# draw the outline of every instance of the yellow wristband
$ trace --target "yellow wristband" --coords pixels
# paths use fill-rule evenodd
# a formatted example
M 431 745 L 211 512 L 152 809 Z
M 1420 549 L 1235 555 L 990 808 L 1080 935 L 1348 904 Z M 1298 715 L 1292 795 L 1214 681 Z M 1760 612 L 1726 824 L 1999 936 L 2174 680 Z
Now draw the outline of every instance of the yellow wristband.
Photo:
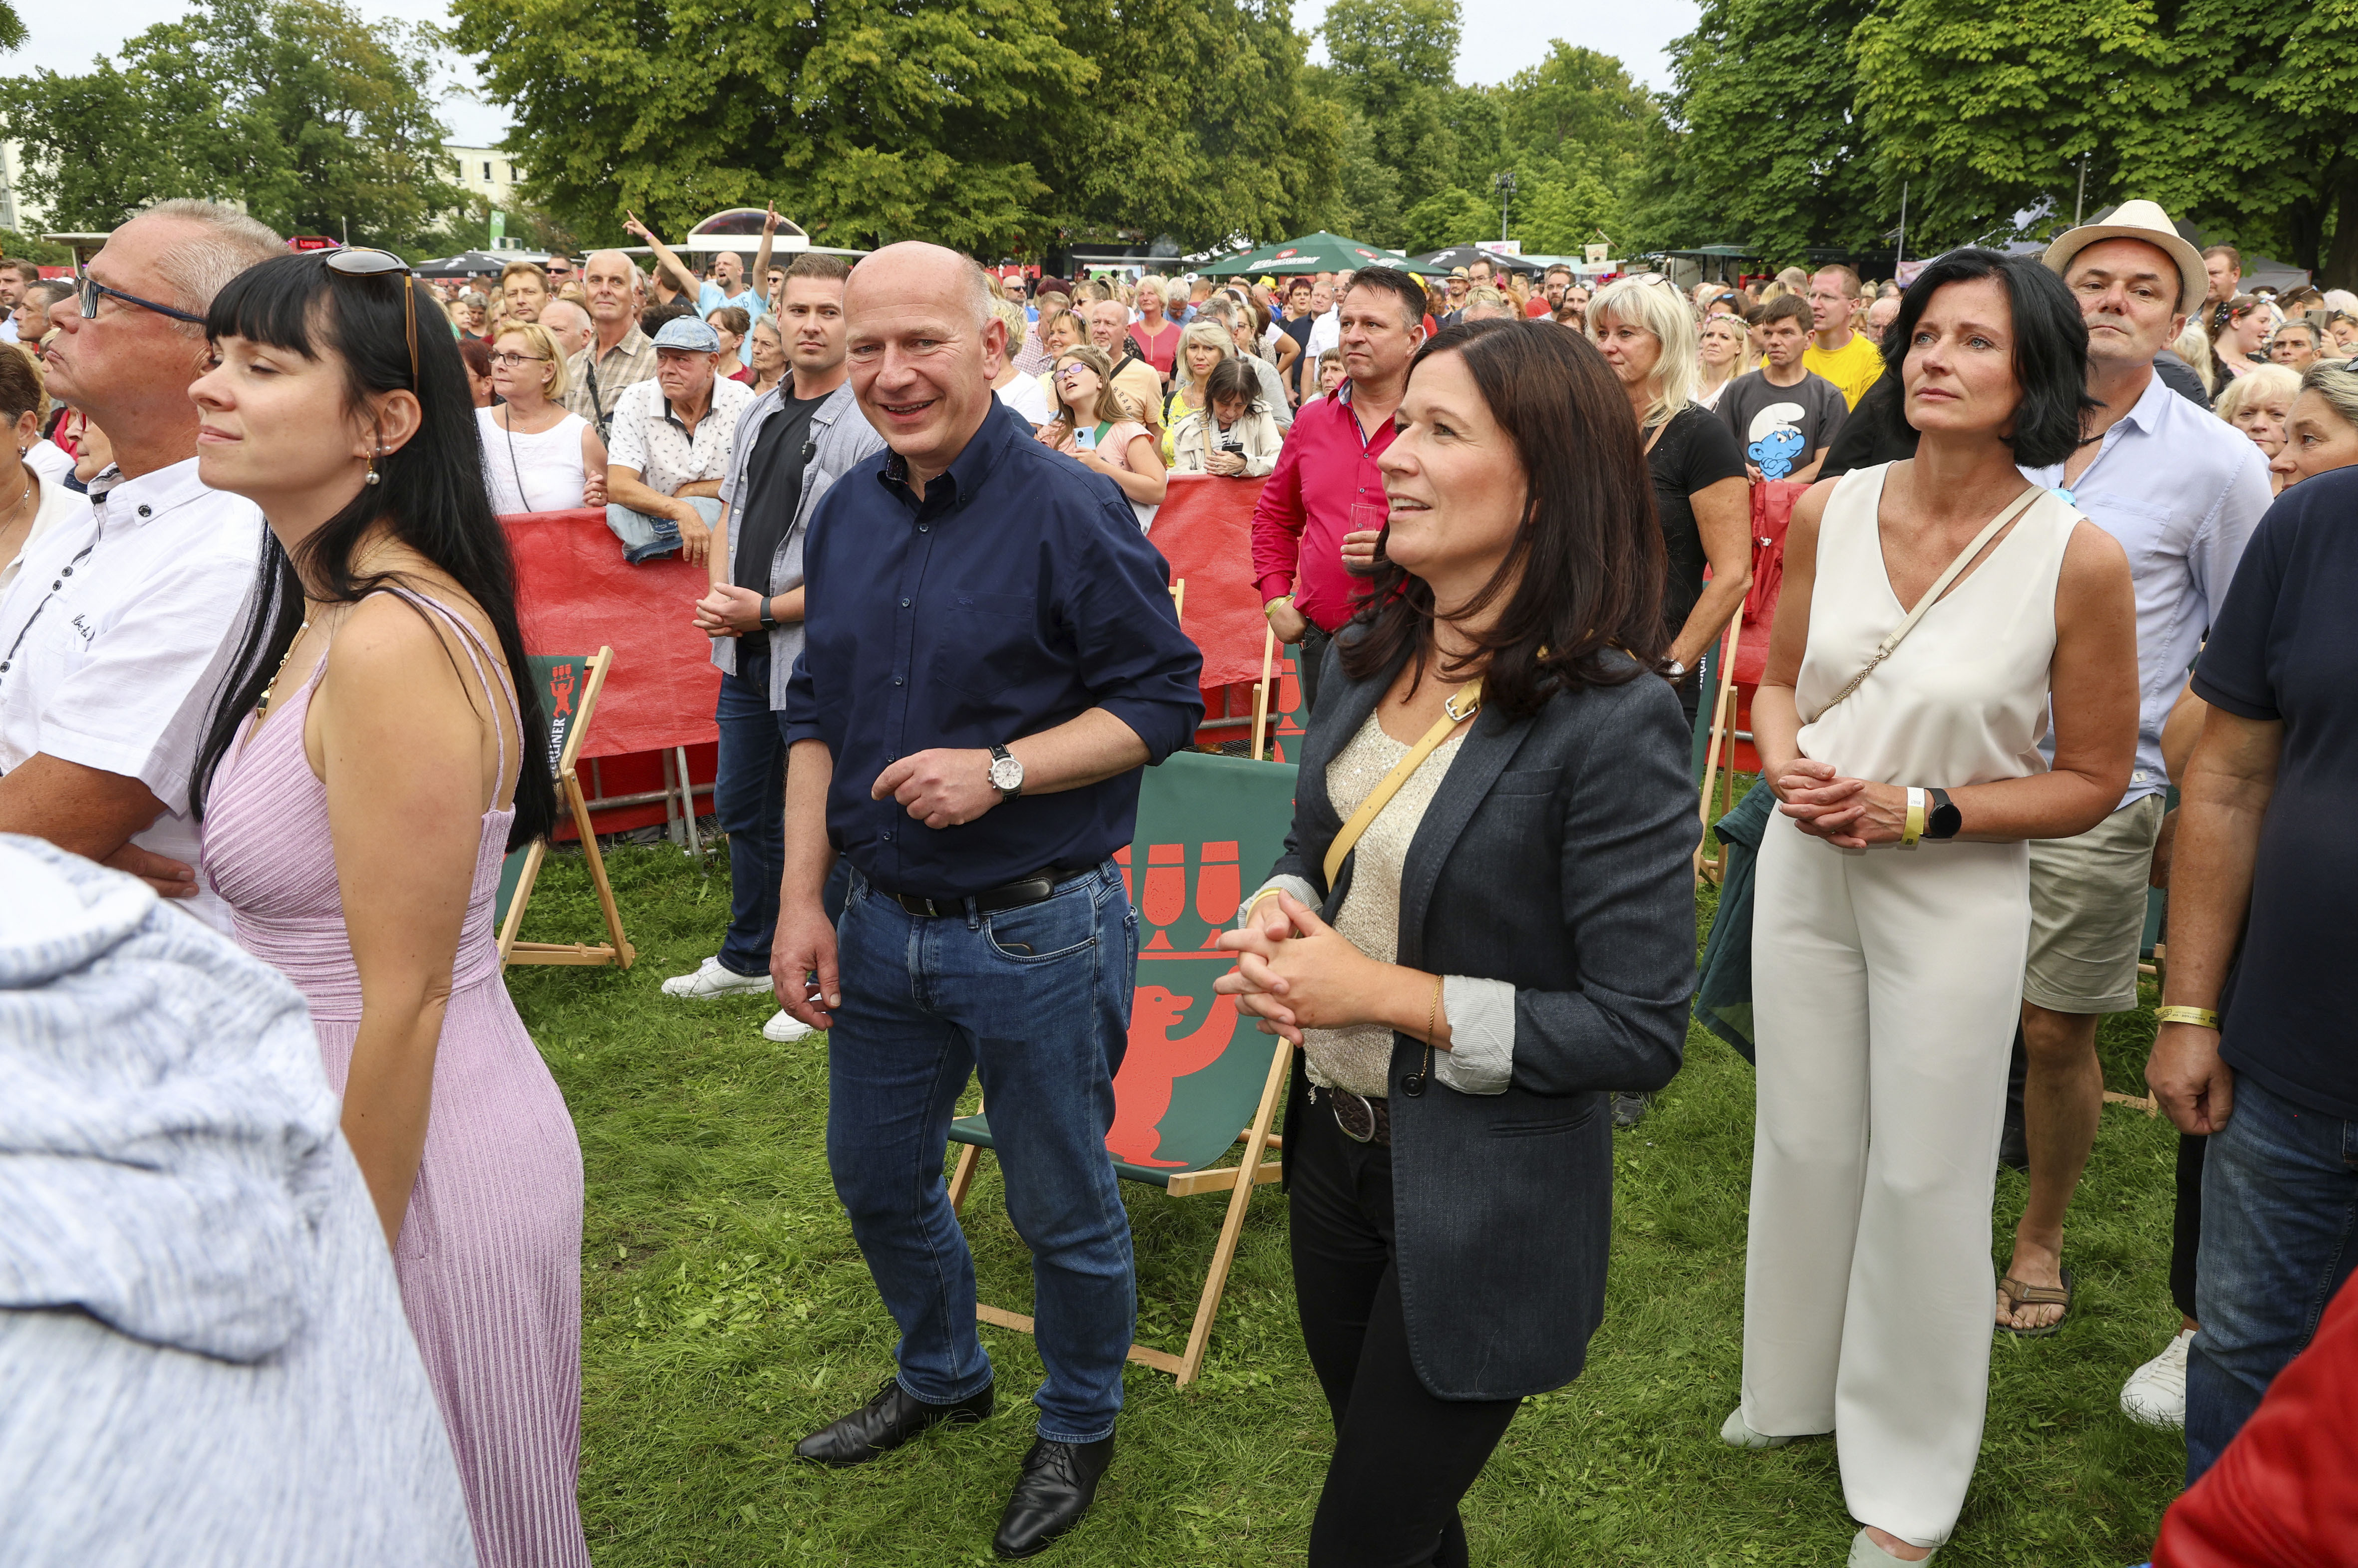
M 1276 608 L 1282 605 L 1291 606 L 1293 602 L 1293 596 L 1289 594 L 1277 597 L 1265 602 L 1264 607 L 1265 617 L 1273 613 Z
M 2185 1023 L 2213 1031 L 2220 1030 L 2221 1016 L 2216 1011 L 2184 1005 L 2167 1005 L 2156 1008 L 2156 1018 L 2162 1023 Z
M 1917 848 L 1926 825 L 1929 798 L 1926 789 L 1917 786 L 1907 786 L 1906 791 L 1906 812 L 1899 847 L 1908 849 Z

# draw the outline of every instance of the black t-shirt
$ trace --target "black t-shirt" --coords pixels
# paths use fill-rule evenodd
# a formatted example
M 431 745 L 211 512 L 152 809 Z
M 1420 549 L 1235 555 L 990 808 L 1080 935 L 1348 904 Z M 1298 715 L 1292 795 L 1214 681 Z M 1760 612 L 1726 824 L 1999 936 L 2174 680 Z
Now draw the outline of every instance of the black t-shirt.
M 1278 330 L 1293 341 L 1300 352 L 1286 376 L 1298 401 L 1303 395 L 1304 379 L 1312 388 L 1316 385 L 1315 364 L 1307 349 L 1308 341 L 1316 318 L 1305 316 L 1275 321 Z
M 2320 915 L 2345 907 L 2358 873 L 2358 827 L 2350 812 L 2351 781 L 2358 776 L 2358 638 L 2350 633 L 2350 607 L 2358 601 L 2358 470 L 2343 470 L 2305 479 L 2278 498 L 2252 535 L 2193 676 L 2194 693 L 2226 713 L 2284 725 L 2277 779 L 2261 826 L 2244 937 L 2222 1003 L 2223 1059 L 2275 1094 L 2330 1117 L 2358 1119 L 2358 1059 L 2346 1014 L 2347 922 Z
M 1806 371 L 1799 384 L 1782 387 L 1769 382 L 1765 372 L 1755 371 L 1736 378 L 1725 388 L 1715 406 L 1743 457 L 1763 470 L 1764 479 L 1786 479 L 1811 461 L 1812 454 L 1833 444 L 1845 420 L 1849 407 L 1839 387 L 1825 378 Z M 1758 416 L 1775 407 L 1785 412 L 1764 422 Z M 1797 433 L 1801 445 L 1794 447 L 1787 430 Z
M 1877 380 L 1862 397 L 1833 440 L 1819 475 L 1820 481 L 1835 478 L 1852 470 L 1913 458 L 1918 448 L 1919 433 L 1900 416 L 1894 385 L 1887 375 Z
M 772 575 L 775 556 L 798 508 L 806 459 L 804 454 L 811 416 L 827 398 L 797 399 L 787 394 L 779 412 L 769 416 L 757 431 L 748 460 L 738 507 L 738 535 L 733 580 L 737 586 L 765 596 L 773 594 Z M 741 639 L 740 649 L 766 647 L 767 633 L 758 631 Z
M 1664 597 L 1664 622 L 1673 639 L 1684 624 L 1703 591 L 1703 574 L 1708 563 L 1691 499 L 1694 493 L 1727 478 L 1746 478 L 1744 460 L 1730 434 L 1713 411 L 1690 404 L 1664 426 L 1648 458 L 1668 558 Z

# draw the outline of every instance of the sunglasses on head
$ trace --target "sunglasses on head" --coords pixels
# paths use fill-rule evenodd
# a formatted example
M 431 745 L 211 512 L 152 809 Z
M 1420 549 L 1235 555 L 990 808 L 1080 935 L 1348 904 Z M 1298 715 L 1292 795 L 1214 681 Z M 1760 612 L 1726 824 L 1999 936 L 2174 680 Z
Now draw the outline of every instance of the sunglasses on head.
M 330 274 L 341 279 L 362 279 L 397 276 L 401 277 L 405 309 L 405 327 L 414 390 L 419 390 L 419 366 L 416 319 L 415 280 L 409 265 L 392 253 L 375 248 L 347 248 L 325 253 L 325 264 Z

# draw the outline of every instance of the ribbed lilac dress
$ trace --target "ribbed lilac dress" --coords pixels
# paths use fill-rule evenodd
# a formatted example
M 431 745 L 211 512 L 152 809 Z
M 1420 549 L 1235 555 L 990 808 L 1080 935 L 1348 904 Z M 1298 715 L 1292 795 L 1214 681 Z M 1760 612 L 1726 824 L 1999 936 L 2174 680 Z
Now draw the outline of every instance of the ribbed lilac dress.
M 394 1257 L 402 1297 L 456 1454 L 481 1568 L 550 1568 L 590 1562 L 579 1510 L 580 1274 L 583 1177 L 578 1141 L 565 1102 L 507 995 L 496 950 L 493 913 L 513 808 L 486 812 L 436 1065 L 424 1155 Z M 238 943 L 285 973 L 308 998 L 330 1085 L 344 1091 L 362 1008 L 336 872 L 323 783 L 311 773 L 301 739 L 325 660 L 256 736 L 249 716 L 210 789 L 202 854 L 211 881 L 233 908 Z M 494 687 L 467 622 L 431 600 L 403 595 L 457 628 L 488 694 Z

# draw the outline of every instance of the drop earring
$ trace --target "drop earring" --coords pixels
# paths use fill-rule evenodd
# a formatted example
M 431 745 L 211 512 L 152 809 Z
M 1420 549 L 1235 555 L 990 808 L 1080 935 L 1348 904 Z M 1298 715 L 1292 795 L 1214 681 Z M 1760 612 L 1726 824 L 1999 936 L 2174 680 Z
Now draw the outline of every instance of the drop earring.
M 375 453 L 371 454 L 368 469 L 364 478 L 364 484 L 371 486 L 378 485 L 381 481 L 381 477 L 375 467 L 375 457 L 383 454 L 383 449 L 380 443 Z

